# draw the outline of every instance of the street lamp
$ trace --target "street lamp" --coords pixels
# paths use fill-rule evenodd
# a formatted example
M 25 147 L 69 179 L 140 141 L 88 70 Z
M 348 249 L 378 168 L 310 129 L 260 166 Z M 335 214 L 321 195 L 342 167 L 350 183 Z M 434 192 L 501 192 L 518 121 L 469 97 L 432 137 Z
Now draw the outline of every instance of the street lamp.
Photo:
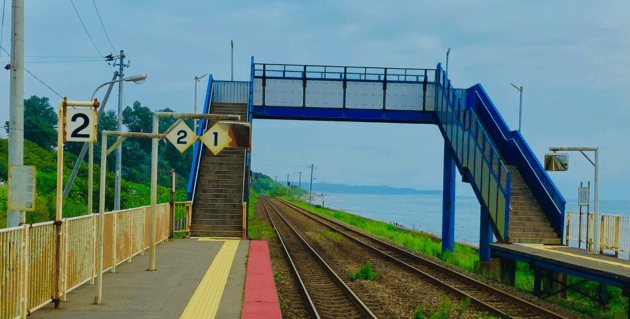
M 195 76 L 195 87 L 194 106 L 194 113 L 197 114 L 197 85 L 199 81 L 199 80 L 208 75 L 208 73 L 205 74 L 199 77 L 197 76 Z M 196 119 L 194 119 L 194 131 L 197 132 L 197 126 L 198 120 Z
M 114 84 L 118 82 L 133 82 L 137 84 L 141 84 L 146 80 L 147 76 L 146 74 L 132 76 L 117 80 L 113 80 L 118 76 L 118 72 L 115 72 L 112 81 L 104 83 L 98 87 L 96 89 L 91 96 L 90 101 L 94 100 L 95 95 L 99 89 L 109 84 L 107 92 L 100 106 L 98 113 L 98 117 L 99 121 L 103 111 L 106 103 L 108 99 Z M 67 198 L 72 184 L 78 173 L 79 168 L 88 149 L 90 143 L 85 142 L 78 157 L 68 181 L 65 188 L 63 192 L 63 197 Z M 117 193 L 119 198 L 120 195 L 119 188 Z
M 449 47 L 446 53 L 446 72 L 448 75 L 448 63 L 450 51 L 451 50 Z
M 521 86 L 519 87 L 511 83 L 512 86 L 517 89 L 520 93 L 519 113 L 519 133 L 521 130 L 521 126 L 522 108 L 522 100 L 523 90 L 523 86 Z
M 147 75 L 145 74 L 141 74 L 143 75 L 137 75 L 128 77 L 121 79 L 108 82 L 104 83 L 98 87 L 96 89 L 93 93 L 90 99 L 91 102 L 93 100 L 95 95 L 99 89 L 106 85 L 110 84 L 111 87 L 114 83 L 121 82 L 133 82 L 137 84 L 141 84 L 145 82 Z

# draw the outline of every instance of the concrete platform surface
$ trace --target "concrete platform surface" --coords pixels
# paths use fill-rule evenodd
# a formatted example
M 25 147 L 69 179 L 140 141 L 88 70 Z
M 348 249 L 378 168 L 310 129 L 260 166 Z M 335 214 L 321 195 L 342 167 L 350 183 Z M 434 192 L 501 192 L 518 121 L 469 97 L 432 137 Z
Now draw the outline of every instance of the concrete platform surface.
M 535 245 L 503 244 L 495 243 L 490 246 L 494 250 L 501 250 L 515 254 L 539 260 L 543 260 L 550 263 L 564 266 L 621 281 L 630 282 L 630 261 L 616 258 L 611 256 L 594 254 L 587 250 L 578 248 L 558 245 Z
M 31 318 L 180 318 L 209 270 L 216 256 L 224 245 L 224 241 L 202 241 L 194 239 L 177 239 L 156 246 L 156 271 L 152 272 L 146 271 L 149 264 L 149 255 L 147 250 L 143 256 L 136 256 L 131 263 L 124 262 L 116 267 L 116 273 L 106 272 L 103 277 L 103 305 L 93 305 L 97 285 L 87 283 L 67 294 L 67 301 L 60 303 L 60 309 L 56 309 L 50 304 L 32 313 Z M 229 267 L 229 276 L 224 281 L 224 290 L 219 294 L 220 300 L 215 318 L 239 319 L 241 312 L 247 257 L 249 242 L 245 240 L 237 240 L 238 244 Z

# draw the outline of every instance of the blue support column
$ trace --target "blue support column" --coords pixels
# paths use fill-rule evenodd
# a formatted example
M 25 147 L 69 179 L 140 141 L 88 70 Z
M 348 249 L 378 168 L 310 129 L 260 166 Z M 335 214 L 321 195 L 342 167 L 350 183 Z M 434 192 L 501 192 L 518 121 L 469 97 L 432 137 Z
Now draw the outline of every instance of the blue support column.
M 443 184 L 443 210 L 442 233 L 442 252 L 448 251 L 453 252 L 454 250 L 454 229 L 455 207 L 455 184 L 456 170 L 455 163 L 451 149 L 448 141 L 445 139 L 444 150 L 444 161 Z
M 482 205 L 480 212 L 481 217 L 480 220 L 480 235 L 479 252 L 480 262 L 486 262 L 490 261 L 491 257 L 490 249 L 489 244 L 493 243 L 493 233 L 489 221 L 489 215 L 488 211 L 486 207 Z

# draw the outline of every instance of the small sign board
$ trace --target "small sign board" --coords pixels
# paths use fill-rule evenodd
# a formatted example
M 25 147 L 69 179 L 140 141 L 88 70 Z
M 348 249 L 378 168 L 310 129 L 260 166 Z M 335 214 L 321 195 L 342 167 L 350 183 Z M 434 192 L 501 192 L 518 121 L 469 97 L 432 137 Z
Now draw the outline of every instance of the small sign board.
M 76 109 L 67 109 L 65 119 L 65 140 L 72 142 L 97 142 L 97 108 L 78 108 Z
M 225 148 L 236 150 L 243 150 L 251 148 L 251 123 L 244 121 L 219 121 L 214 125 L 200 138 L 209 149 L 216 155 Z
M 581 206 L 588 206 L 589 204 L 589 200 L 590 188 L 588 187 L 579 187 L 578 190 L 578 205 Z
M 199 138 L 182 120 L 172 131 L 167 134 L 167 139 L 182 153 Z
M 9 185 L 7 207 L 8 210 L 24 211 L 35 211 L 36 179 L 36 166 L 9 165 L 8 177 L 10 181 Z
M 216 123 L 211 128 L 207 130 L 205 134 L 200 138 L 203 142 L 211 151 L 215 156 L 222 150 L 229 145 L 232 140 L 229 134 L 229 128 L 226 124 Z
M 549 153 L 545 154 L 544 159 L 544 167 L 546 171 L 567 171 L 569 168 L 569 157 L 568 153 L 557 153 Z

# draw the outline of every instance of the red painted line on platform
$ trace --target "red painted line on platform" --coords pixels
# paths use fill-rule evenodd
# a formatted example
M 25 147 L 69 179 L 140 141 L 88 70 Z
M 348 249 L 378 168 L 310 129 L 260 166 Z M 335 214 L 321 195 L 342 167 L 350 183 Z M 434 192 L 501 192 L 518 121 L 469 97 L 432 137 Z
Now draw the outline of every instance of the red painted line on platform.
M 281 318 L 281 313 L 277 296 L 270 259 L 268 246 L 266 241 L 250 241 L 250 246 L 245 286 L 243 307 L 241 319 L 272 319 Z

